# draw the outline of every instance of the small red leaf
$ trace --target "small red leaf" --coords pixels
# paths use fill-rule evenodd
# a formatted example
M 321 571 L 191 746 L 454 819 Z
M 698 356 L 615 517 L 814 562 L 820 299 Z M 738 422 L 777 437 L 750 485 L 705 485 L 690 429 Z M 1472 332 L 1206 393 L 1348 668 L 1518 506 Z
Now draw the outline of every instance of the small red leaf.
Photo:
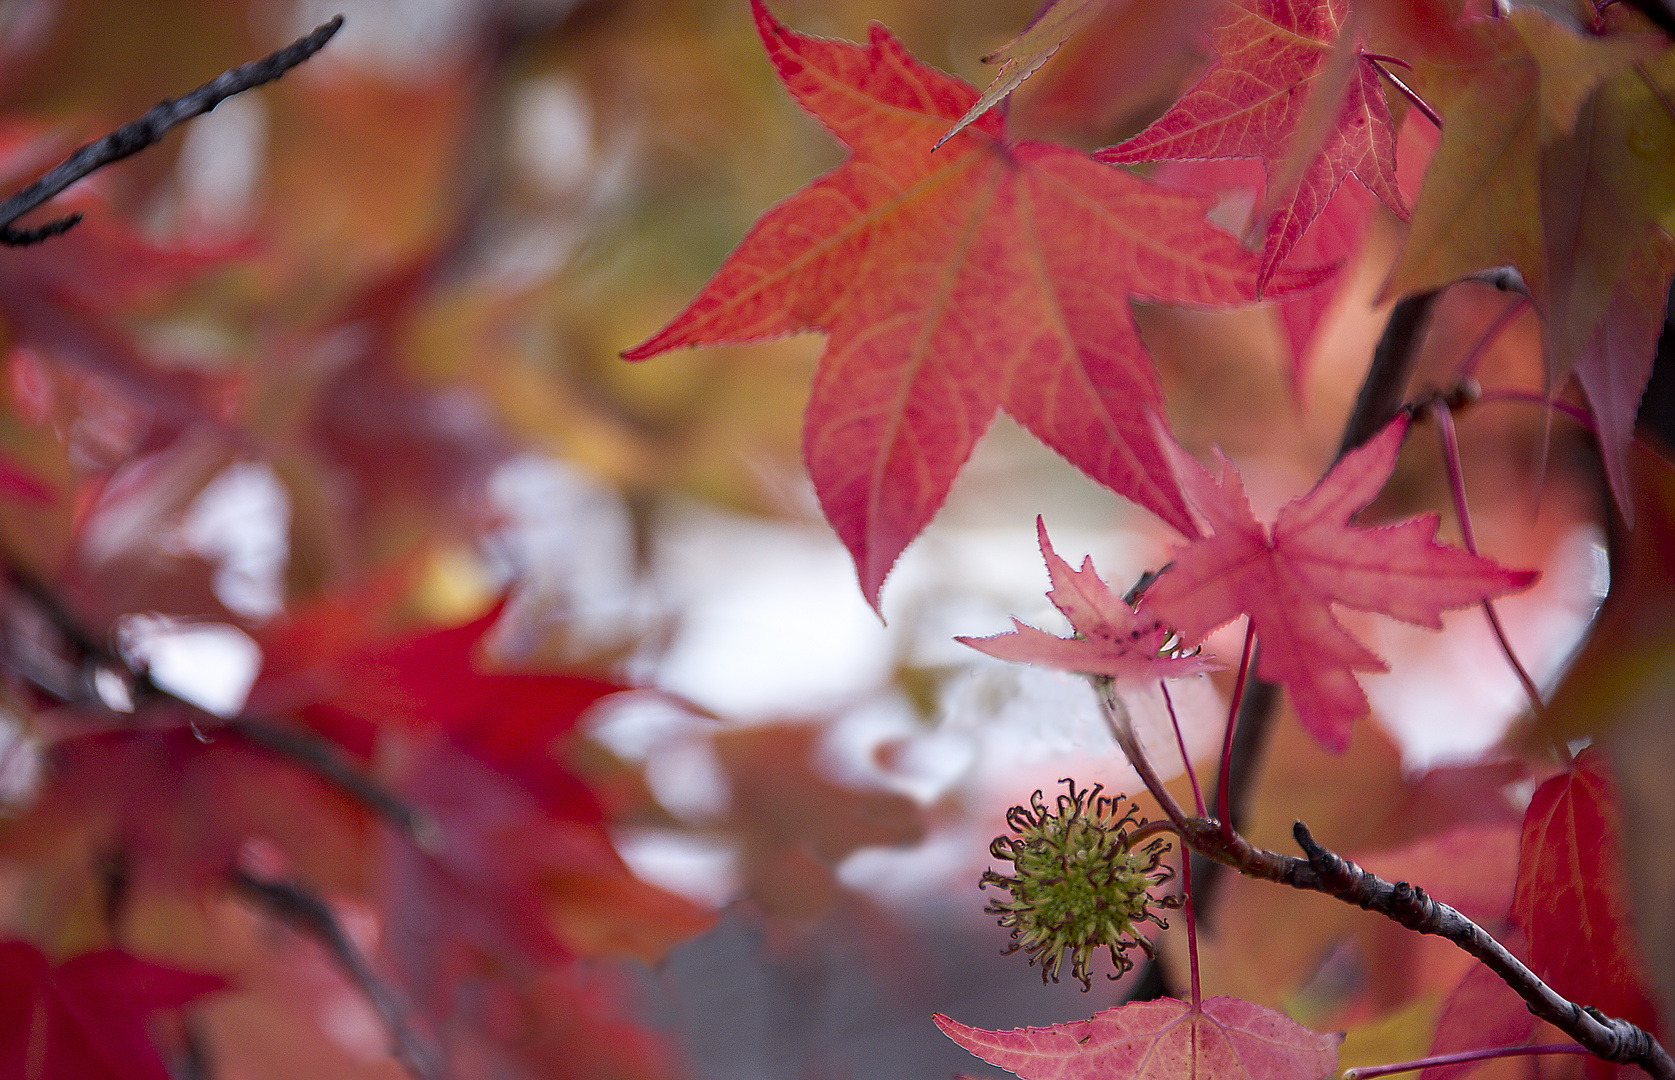
M 1620 848 L 1620 827 L 1613 790 L 1601 756 L 1589 749 L 1580 754 L 1571 769 L 1547 781 L 1535 792 L 1525 817 L 1512 917 L 1530 939 L 1529 960 L 1533 970 L 1565 997 L 1645 1027 L 1656 1023 L 1630 915 Z
M 948 1036 L 980 1058 L 1028 1080 L 1317 1080 L 1336 1071 L 1341 1035 L 1315 1033 L 1279 1013 L 1238 998 L 1211 997 L 1195 1010 L 1187 1002 L 1166 998 L 1132 1003 L 1100 1011 L 1090 1019 L 1045 1027 L 994 1031 L 970 1027 L 938 1014 L 933 1019 Z
M 458 746 L 517 781 L 559 817 L 597 822 L 600 810 L 594 797 L 552 754 L 554 742 L 568 735 L 584 712 L 604 696 L 627 689 L 624 685 L 580 673 L 493 670 L 480 659 L 481 641 L 498 619 L 502 609 L 499 604 L 472 622 L 354 646 L 341 640 L 342 626 L 324 628 L 325 650 L 310 632 L 314 622 L 272 635 L 264 669 L 251 694 L 251 708 L 267 711 L 296 711 L 307 724 L 355 751 L 369 755 L 380 725 L 441 729 Z M 327 621 L 342 613 L 328 604 L 318 615 Z
M 996 658 L 1133 681 L 1141 681 L 1203 673 L 1216 667 L 1198 656 L 1174 657 L 1161 653 L 1170 631 L 1160 620 L 1143 618 L 1099 577 L 1089 556 L 1080 570 L 1074 569 L 1052 549 L 1042 521 L 1038 516 L 1038 537 L 1053 587 L 1047 595 L 1080 635 L 1072 640 L 1056 637 L 1013 619 L 1015 631 L 984 638 L 957 637 L 960 642 Z
M 1445 1001 L 1428 1056 L 1439 1056 L 1496 1046 L 1522 1046 L 1533 1041 L 1539 1024 L 1523 1000 L 1495 972 L 1480 964 L 1474 964 Z M 1419 1080 L 1452 1080 L 1483 1067 L 1482 1060 L 1428 1067 L 1419 1074 Z M 1521 935 L 1513 932 L 1504 943 L 1520 957 L 1527 955 Z
M 1510 570 L 1488 559 L 1434 540 L 1439 518 L 1433 513 L 1381 528 L 1359 528 L 1350 522 L 1379 493 L 1393 470 L 1408 423 L 1402 415 L 1362 447 L 1344 456 L 1311 493 L 1282 507 L 1271 527 L 1255 521 L 1237 473 L 1224 457 L 1219 480 L 1170 439 L 1168 446 L 1183 488 L 1214 534 L 1178 551 L 1170 567 L 1149 590 L 1142 605 L 1176 628 L 1189 645 L 1244 613 L 1250 616 L 1262 643 L 1258 672 L 1266 679 L 1287 684 L 1301 722 L 1323 747 L 1336 752 L 1347 748 L 1352 723 L 1369 709 L 1355 672 L 1386 670 L 1383 660 L 1348 633 L 1333 614 L 1333 605 L 1382 614 L 1438 630 L 1441 612 L 1521 589 L 1536 581 L 1537 571 Z

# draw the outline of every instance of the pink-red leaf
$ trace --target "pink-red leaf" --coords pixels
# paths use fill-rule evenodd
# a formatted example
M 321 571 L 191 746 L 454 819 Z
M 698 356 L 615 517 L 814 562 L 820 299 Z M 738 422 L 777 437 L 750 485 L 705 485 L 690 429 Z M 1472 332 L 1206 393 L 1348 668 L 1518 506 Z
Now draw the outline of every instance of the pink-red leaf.
M 1319 84 L 1349 14 L 1349 0 L 1235 0 L 1212 31 L 1212 46 L 1219 57 L 1200 81 L 1165 114 L 1133 138 L 1097 154 L 1103 161 L 1126 162 L 1173 159 L 1261 157 L 1270 185 L 1283 182 L 1281 175 L 1318 80 Z M 1276 208 L 1266 226 L 1261 280 L 1267 282 L 1346 177 L 1353 175 L 1403 219 L 1408 214 L 1395 177 L 1395 128 L 1374 63 L 1358 54 L 1325 138 L 1293 183 L 1269 193 L 1265 203 Z
M 183 971 L 142 960 L 115 949 L 82 954 L 54 967 L 34 945 L 20 941 L 0 942 L 0 1076 L 50 1080 L 169 1080 L 167 1071 L 147 1028 L 153 1012 L 178 1008 L 227 985 L 219 976 Z
M 1012 1072 L 1024 1080 L 1317 1080 L 1336 1071 L 1341 1035 L 1315 1033 L 1279 1013 L 1238 998 L 1211 997 L 1196 1010 L 1186 1002 L 1167 998 L 1132 1003 L 1100 1011 L 1089 1019 L 1045 1027 L 992 1031 L 966 1026 L 939 1014 L 934 1019 L 945 1034 L 983 1060 Z
M 1059 638 L 1013 619 L 1014 631 L 985 638 L 960 637 L 955 639 L 986 654 L 1005 660 L 1034 663 L 1070 671 L 1104 675 L 1124 681 L 1148 681 L 1160 678 L 1204 673 L 1214 667 L 1200 656 L 1174 657 L 1161 652 L 1171 632 L 1160 620 L 1143 618 L 1099 577 L 1089 556 L 1078 571 L 1054 552 L 1043 523 L 1038 517 L 1038 538 L 1053 587 L 1047 596 L 1069 621 L 1079 637 L 1072 639 Z
M 267 636 L 264 669 L 250 695 L 250 707 L 262 711 L 296 711 L 306 723 L 356 752 L 369 755 L 381 725 L 443 730 L 455 745 L 517 781 L 560 818 L 595 822 L 601 813 L 594 797 L 553 754 L 554 743 L 568 735 L 584 712 L 602 698 L 627 687 L 581 673 L 493 670 L 480 657 L 482 640 L 502 613 L 499 604 L 471 623 L 425 631 L 392 640 L 350 644 L 340 640 L 342 611 L 326 604 L 318 612 Z M 338 620 L 337 627 L 319 628 L 315 620 Z
M 1170 568 L 1148 592 L 1142 607 L 1175 626 L 1189 645 L 1242 614 L 1250 616 L 1262 644 L 1258 672 L 1266 679 L 1287 684 L 1301 722 L 1323 747 L 1338 752 L 1348 746 L 1352 722 L 1367 712 L 1368 704 L 1354 673 L 1386 670 L 1383 660 L 1349 634 L 1331 611 L 1334 605 L 1383 614 L 1432 629 L 1441 628 L 1440 613 L 1528 587 L 1538 572 L 1506 569 L 1493 561 L 1435 540 L 1438 518 L 1432 513 L 1374 530 L 1351 525 L 1351 519 L 1377 495 L 1392 472 L 1408 425 L 1401 415 L 1365 445 L 1344 456 L 1311 493 L 1282 507 L 1271 527 L 1255 521 L 1237 473 L 1224 458 L 1219 481 L 1170 439 L 1170 452 L 1183 488 L 1214 534 L 1177 552 Z
M 753 5 L 761 36 L 786 90 L 852 151 L 846 162 L 767 212 L 696 299 L 665 328 L 624 355 L 637 360 L 678 346 L 759 340 L 806 329 L 830 334 L 805 420 L 804 454 L 824 511 L 856 561 L 863 592 L 873 603 L 897 555 L 937 512 L 955 475 L 1000 407 L 1089 475 L 1190 535 L 1192 523 L 1145 415 L 1161 403 L 1161 390 L 1129 309 L 1132 298 L 1212 307 L 1253 302 L 1258 298 L 1256 257 L 1202 218 L 1214 199 L 1157 186 L 1061 146 L 1007 139 L 999 117 L 985 113 L 932 155 L 929 148 L 978 98 L 972 86 L 918 62 L 881 26 L 865 46 L 804 36 L 782 26 L 758 0 Z M 1314 282 L 1317 272 L 1285 276 L 1276 292 Z

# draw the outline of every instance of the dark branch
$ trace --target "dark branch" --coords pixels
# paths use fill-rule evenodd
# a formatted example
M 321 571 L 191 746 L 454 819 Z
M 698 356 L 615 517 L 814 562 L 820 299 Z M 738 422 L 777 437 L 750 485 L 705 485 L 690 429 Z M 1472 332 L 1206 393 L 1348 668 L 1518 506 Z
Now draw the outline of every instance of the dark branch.
M 164 100 L 140 117 L 79 150 L 38 179 L 0 204 L 0 245 L 17 246 L 31 245 L 67 231 L 81 219 L 79 212 L 30 229 L 13 229 L 14 222 L 94 171 L 155 144 L 174 126 L 209 111 L 231 96 L 275 80 L 316 53 L 340 28 L 344 19 L 340 14 L 299 40 L 260 59 L 234 67 L 178 99 Z
M 1455 909 L 1406 882 L 1388 882 L 1320 846 L 1300 821 L 1292 832 L 1307 857 L 1301 859 L 1254 847 L 1240 835 L 1226 836 L 1217 822 L 1200 819 L 1185 821 L 1184 840 L 1194 850 L 1245 875 L 1327 895 L 1385 916 L 1414 932 L 1446 938 L 1487 966 L 1521 997 L 1535 1016 L 1556 1026 L 1597 1057 L 1610 1062 L 1636 1065 L 1658 1080 L 1675 1080 L 1675 1060 L 1649 1033 L 1632 1024 L 1568 1000 L 1546 984 L 1490 934 Z
M 1371 438 L 1385 427 L 1400 409 L 1430 315 L 1442 291 L 1434 290 L 1406 296 L 1396 303 L 1375 349 L 1373 359 L 1345 428 L 1337 455 L 1339 459 Z
M 442 1070 L 434 1052 L 421 1042 L 407 1023 L 405 1010 L 393 991 L 378 976 L 325 901 L 297 882 L 261 879 L 237 869 L 227 876 L 233 889 L 278 920 L 318 943 L 331 957 L 379 1013 L 390 1034 L 392 1055 L 420 1080 L 442 1076 Z
M 204 721 L 196 726 L 207 733 L 225 731 L 273 755 L 300 765 L 341 792 L 377 814 L 407 837 L 416 838 L 425 834 L 425 827 L 419 815 L 396 795 L 375 781 L 331 742 L 297 727 L 241 715 L 225 721 L 208 713 Z

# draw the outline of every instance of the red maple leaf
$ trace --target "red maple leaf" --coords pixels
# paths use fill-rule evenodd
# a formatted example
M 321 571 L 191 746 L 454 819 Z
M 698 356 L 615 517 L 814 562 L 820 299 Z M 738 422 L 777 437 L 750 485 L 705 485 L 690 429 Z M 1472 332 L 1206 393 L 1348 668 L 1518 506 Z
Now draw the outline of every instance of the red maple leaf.
M 1529 962 L 1532 969 L 1562 995 L 1652 1030 L 1657 1022 L 1632 924 L 1620 848 L 1620 825 L 1613 788 L 1601 755 L 1590 749 L 1582 752 L 1569 770 L 1545 782 L 1532 797 L 1524 822 L 1511 917 L 1529 938 Z
M 1277 191 L 1315 87 L 1339 93 L 1337 83 L 1323 78 L 1349 14 L 1350 0 L 1234 0 L 1211 32 L 1211 44 L 1218 58 L 1201 80 L 1165 114 L 1131 139 L 1097 153 L 1100 160 L 1129 163 L 1154 160 L 1247 157 L 1262 158 L 1270 189 L 1265 203 L 1275 209 L 1266 225 L 1261 276 L 1264 287 L 1346 177 L 1353 175 L 1401 218 L 1409 217 L 1395 174 L 1396 132 L 1375 64 L 1358 50 L 1323 141 L 1293 181 Z
M 472 622 L 349 647 L 343 639 L 342 610 L 324 602 L 319 611 L 271 634 L 265 642 L 265 666 L 250 696 L 250 708 L 260 712 L 295 711 L 305 723 L 362 756 L 370 756 L 381 725 L 444 730 L 457 746 L 517 781 L 562 819 L 599 821 L 600 809 L 592 794 L 552 753 L 554 742 L 566 736 L 589 706 L 627 686 L 580 673 L 487 670 L 478 655 L 483 637 L 501 616 L 502 604 Z
M 1341 1034 L 1319 1035 L 1272 1010 L 1239 998 L 1211 997 L 1197 1007 L 1169 998 L 1135 1002 L 1101 1011 L 1089 1019 L 1044 1027 L 994 1031 L 970 1027 L 939 1014 L 933 1018 L 945 1034 L 980 1058 L 1028 1080 L 1252 1080 L 1317 1080 L 1336 1071 Z
M 804 454 L 824 512 L 856 560 L 861 586 L 875 607 L 884 578 L 903 548 L 935 515 L 955 475 L 1000 407 L 1090 476 L 1190 534 L 1193 525 L 1145 416 L 1162 394 L 1130 310 L 1130 298 L 1213 307 L 1256 301 L 1258 261 L 1234 239 L 1203 220 L 1214 198 L 1162 188 L 1059 145 L 1008 139 L 999 116 L 984 114 L 932 155 L 929 149 L 978 98 L 974 87 L 916 61 L 888 31 L 876 25 L 866 46 L 796 34 L 753 0 L 758 29 L 786 90 L 852 151 L 846 162 L 767 212 L 694 301 L 664 329 L 623 355 L 638 360 L 678 346 L 759 340 L 810 329 L 829 333 L 805 421 Z M 1307 271 L 1279 279 L 1277 292 L 1312 282 L 1320 275 Z
M 169 1075 L 147 1028 L 151 1013 L 179 1007 L 227 985 L 219 976 L 183 971 L 142 960 L 115 949 L 77 955 L 55 968 L 34 945 L 16 940 L 0 942 L 0 1075 L 56 1080 L 168 1080 Z
M 1014 631 L 984 638 L 956 637 L 960 642 L 996 658 L 1133 681 L 1142 681 L 1204 673 L 1215 666 L 1198 656 L 1171 656 L 1163 650 L 1171 632 L 1161 620 L 1143 618 L 1097 574 L 1089 556 L 1079 570 L 1073 569 L 1051 546 L 1042 520 L 1038 517 L 1038 538 L 1053 587 L 1046 595 L 1070 622 L 1078 636 L 1072 639 L 1060 638 L 1013 619 Z
M 378 871 L 392 929 L 387 948 L 418 1000 L 444 1017 L 458 1003 L 448 973 L 481 966 L 484 978 L 535 959 L 554 963 L 574 953 L 633 955 L 657 964 L 675 943 L 710 928 L 714 917 L 687 901 L 637 879 L 617 853 L 602 825 L 553 816 L 526 788 L 442 738 L 390 737 L 384 772 L 393 789 L 419 811 L 430 824 L 422 843 L 390 833 Z
M 1433 629 L 1441 628 L 1440 613 L 1528 587 L 1538 576 L 1537 571 L 1512 570 L 1463 549 L 1436 542 L 1437 514 L 1426 514 L 1395 525 L 1370 529 L 1351 526 L 1351 519 L 1377 495 L 1392 472 L 1408 425 L 1404 414 L 1360 448 L 1344 456 L 1312 492 L 1282 507 L 1271 527 L 1255 520 L 1236 471 L 1223 457 L 1220 481 L 1170 439 L 1168 447 L 1183 489 L 1214 534 L 1183 549 L 1146 596 L 1141 611 L 1153 611 L 1176 628 L 1189 645 L 1242 614 L 1248 614 L 1262 643 L 1258 672 L 1266 679 L 1287 684 L 1301 723 L 1327 750 L 1347 748 L 1352 722 L 1369 709 L 1354 672 L 1387 670 L 1383 660 L 1350 635 L 1332 613 L 1333 604 L 1386 615 Z

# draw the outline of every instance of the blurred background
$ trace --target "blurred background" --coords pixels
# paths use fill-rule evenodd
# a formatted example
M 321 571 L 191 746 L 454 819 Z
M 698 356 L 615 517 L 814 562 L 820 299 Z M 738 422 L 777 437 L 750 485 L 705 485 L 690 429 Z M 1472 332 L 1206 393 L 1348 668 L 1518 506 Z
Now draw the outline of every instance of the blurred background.
M 9 469 L 51 495 L 0 507 L 6 549 L 87 627 L 174 692 L 224 716 L 242 710 L 270 639 L 298 613 L 341 601 L 380 633 L 467 622 L 507 599 L 489 642 L 497 664 L 596 673 L 662 692 L 609 700 L 589 715 L 566 760 L 604 802 L 614 846 L 635 874 L 717 919 L 657 961 L 591 958 L 679 1075 L 731 1080 L 939 1075 L 982 1068 L 932 1028 L 930 1012 L 1005 1027 L 1078 1018 L 1122 999 L 1127 983 L 1044 987 L 982 910 L 976 883 L 1007 807 L 1066 777 L 1132 790 L 1085 685 L 1073 677 L 987 660 L 951 639 L 1005 631 L 1009 614 L 1058 631 L 1034 532 L 1042 514 L 1060 553 L 1122 587 L 1167 561 L 1171 535 L 1001 419 L 884 588 L 882 620 L 863 601 L 846 554 L 823 522 L 800 462 L 800 414 L 823 342 L 816 336 L 625 362 L 617 355 L 674 316 L 764 209 L 841 159 L 841 150 L 778 89 L 741 0 L 8 0 L 0 5 L 0 173 L 14 189 L 80 143 L 343 12 L 346 26 L 322 54 L 274 85 L 236 98 L 54 204 L 89 214 L 78 231 L 39 248 L 0 251 L 8 385 L 0 442 Z M 1322 839 L 1351 851 L 1400 850 L 1414 838 L 1411 806 L 1441 783 L 1429 770 L 1482 768 L 1522 703 L 1480 619 L 1465 613 L 1443 635 L 1357 622 L 1396 674 L 1367 680 L 1376 712 L 1345 761 L 1327 761 L 1282 717 L 1252 834 L 1277 845 L 1303 812 Z M 1400 234 L 1395 219 L 1375 219 L 1297 379 L 1274 313 L 1140 312 L 1184 439 L 1223 446 L 1242 467 L 1260 516 L 1310 487 L 1329 461 L 1384 317 L 1371 303 Z M 1552 677 L 1605 591 L 1597 461 L 1578 432 L 1514 404 L 1461 419 L 1480 545 L 1505 563 L 1544 569 L 1540 587 L 1505 604 L 1515 644 L 1538 679 Z M 1045 68 L 1011 106 L 1014 132 L 1096 148 L 1152 119 L 1206 61 L 1195 35 L 1146 45 L 1146 5 L 1111 4 L 1110 14 Z M 1264 958 L 1208 945 L 1206 983 L 1347 1027 L 1421 1000 L 1369 974 L 1398 944 L 1296 897 L 1247 905 L 1242 941 L 1308 931 Z M 779 0 L 776 15 L 802 32 L 864 40 L 870 20 L 888 24 L 919 58 L 984 84 L 982 57 L 1026 25 L 1034 0 Z M 1417 379 L 1442 383 L 1508 300 L 1464 287 L 1441 304 Z M 43 728 L 14 700 L 0 798 L 24 808 L 42 783 Z M 1540 388 L 1539 328 L 1527 311 L 1488 346 L 1483 382 Z M 1415 437 L 1380 514 L 1449 507 L 1433 442 Z M 1210 775 L 1230 685 L 1221 677 L 1178 689 L 1188 747 Z M 316 1076 L 378 1067 L 364 1032 L 346 1024 L 322 1043 L 342 1059 Z M 1157 701 L 1134 703 L 1167 774 L 1181 765 Z M 1362 788 L 1352 809 L 1307 782 L 1326 773 Z M 1422 132 L 1404 142 L 1404 174 L 1417 183 L 1428 151 Z M 1229 225 L 1253 196 L 1228 191 Z M 1215 642 L 1236 658 L 1241 627 Z

